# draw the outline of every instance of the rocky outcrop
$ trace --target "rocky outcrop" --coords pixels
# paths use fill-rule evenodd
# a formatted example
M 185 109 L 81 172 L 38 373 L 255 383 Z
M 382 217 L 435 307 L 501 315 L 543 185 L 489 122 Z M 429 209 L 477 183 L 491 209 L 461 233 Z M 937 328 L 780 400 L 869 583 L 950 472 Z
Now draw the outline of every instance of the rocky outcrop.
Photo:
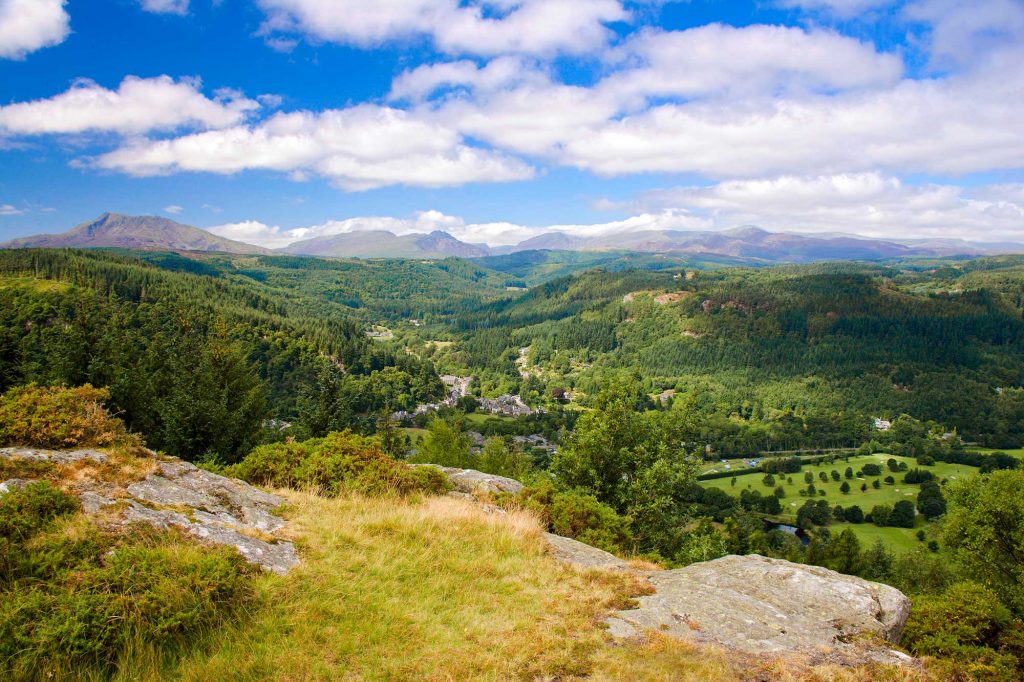
M 559 561 L 572 565 L 580 569 L 630 570 L 627 562 L 605 551 L 586 544 L 573 539 L 545 532 L 545 537 L 550 547 L 552 555 Z
M 682 638 L 713 643 L 751 654 L 794 652 L 834 659 L 848 654 L 896 664 L 910 659 L 883 644 L 896 643 L 911 608 L 908 598 L 894 588 L 818 567 L 754 555 L 726 557 L 673 570 L 650 573 L 648 577 L 656 593 L 638 598 L 636 608 L 615 613 L 608 621 L 610 632 L 617 637 L 639 636 L 644 630 L 655 630 Z
M 77 477 L 69 487 L 80 498 L 84 512 L 109 514 L 120 524 L 141 522 L 162 528 L 177 527 L 203 541 L 235 547 L 248 561 L 281 575 L 299 563 L 294 545 L 275 536 L 285 525 L 285 521 L 272 512 L 284 503 L 283 498 L 260 490 L 244 482 L 217 475 L 176 459 L 158 459 L 155 454 L 146 452 L 144 456 L 151 458 L 151 471 L 139 480 L 116 481 L 102 475 Z M 0 457 L 48 462 L 58 466 L 78 463 L 85 460 L 94 465 L 110 464 L 109 455 L 95 450 L 55 451 L 21 448 L 0 449 Z M 28 483 L 20 478 L 0 483 L 0 494 Z
M 573 539 L 545 533 L 553 558 L 582 570 L 632 571 L 648 579 L 653 593 L 636 599 L 634 608 L 613 613 L 606 622 L 613 638 L 639 638 L 651 631 L 694 641 L 718 645 L 747 655 L 802 654 L 815 661 L 855 666 L 871 661 L 900 665 L 913 665 L 915 660 L 887 646 L 897 643 L 910 609 L 910 599 L 894 588 L 822 568 L 754 555 L 730 556 L 673 570 L 641 572 L 614 555 Z M 487 506 L 487 493 L 520 491 L 520 482 L 475 471 L 441 467 L 456 488 L 455 495 L 475 499 Z
M 462 469 L 428 464 L 422 466 L 433 466 L 443 471 L 451 482 L 456 492 L 470 495 L 505 492 L 515 494 L 523 489 L 524 485 L 519 481 L 501 476 L 493 475 L 469 469 Z

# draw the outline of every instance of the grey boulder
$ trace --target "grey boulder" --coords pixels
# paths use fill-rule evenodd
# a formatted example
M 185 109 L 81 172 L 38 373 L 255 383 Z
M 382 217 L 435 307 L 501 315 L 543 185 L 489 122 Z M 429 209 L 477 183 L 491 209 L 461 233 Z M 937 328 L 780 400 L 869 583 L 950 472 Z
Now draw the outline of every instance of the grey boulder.
M 754 555 L 726 557 L 673 570 L 650 573 L 648 577 L 656 593 L 637 598 L 638 607 L 614 613 L 608 621 L 611 634 L 621 637 L 636 636 L 649 629 L 684 638 L 713 643 L 751 654 L 798 652 L 814 655 L 868 650 L 870 658 L 887 662 L 910 660 L 882 643 L 897 643 L 910 609 L 910 600 L 896 589 L 822 568 Z

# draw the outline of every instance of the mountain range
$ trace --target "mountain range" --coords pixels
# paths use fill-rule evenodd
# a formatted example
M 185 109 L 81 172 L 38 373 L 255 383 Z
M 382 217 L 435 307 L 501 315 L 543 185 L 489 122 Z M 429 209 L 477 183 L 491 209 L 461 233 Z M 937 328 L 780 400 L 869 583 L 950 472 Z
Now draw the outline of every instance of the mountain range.
M 494 247 L 464 242 L 443 231 L 420 234 L 397 235 L 388 231 L 356 231 L 299 241 L 276 251 L 220 237 L 204 230 L 157 216 L 130 216 L 106 212 L 95 220 L 83 223 L 62 234 L 25 237 L 0 244 L 0 248 L 63 247 L 91 248 L 106 247 L 146 250 L 221 252 L 236 254 L 265 254 L 279 253 L 325 257 L 390 258 L 414 258 L 433 259 L 449 257 L 476 258 L 536 250 L 577 251 L 621 251 L 691 256 L 696 255 L 722 257 L 750 263 L 808 262 L 822 260 L 868 260 L 905 257 L 981 256 L 1002 253 L 1024 253 L 1024 245 L 1012 243 L 977 243 L 954 239 L 883 240 L 838 234 L 797 234 L 770 232 L 750 225 L 721 231 L 650 230 L 621 232 L 585 237 L 554 230 L 511 246 Z

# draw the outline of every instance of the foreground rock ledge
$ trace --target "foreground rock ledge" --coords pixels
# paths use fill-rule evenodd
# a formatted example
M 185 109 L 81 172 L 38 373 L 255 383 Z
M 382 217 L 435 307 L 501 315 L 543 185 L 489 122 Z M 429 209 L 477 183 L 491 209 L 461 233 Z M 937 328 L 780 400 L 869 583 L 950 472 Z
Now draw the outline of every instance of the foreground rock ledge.
M 650 573 L 648 577 L 656 594 L 637 598 L 637 608 L 616 612 L 607 621 L 612 634 L 619 637 L 639 636 L 644 630 L 652 629 L 683 638 L 717 644 L 751 654 L 796 652 L 827 659 L 846 655 L 890 663 L 906 663 L 913 659 L 886 647 L 884 643 L 897 643 L 910 609 L 910 600 L 897 589 L 823 568 L 755 555 L 725 557 L 673 570 Z
M 285 525 L 284 520 L 274 515 L 273 510 L 286 502 L 283 498 L 262 491 L 242 481 L 217 475 L 174 458 L 161 458 L 146 450 L 144 456 L 152 460 L 154 471 L 138 481 L 121 483 L 104 480 L 102 475 L 77 477 L 72 491 L 80 497 L 85 513 L 96 513 L 103 510 L 114 515 L 118 523 L 143 522 L 160 528 L 177 527 L 203 541 L 234 547 L 247 561 L 281 575 L 300 563 L 294 545 L 275 536 Z M 55 451 L 30 448 L 0 448 L 0 458 L 47 461 L 57 465 L 68 465 L 83 462 L 99 465 L 108 463 L 108 455 L 96 450 Z M 16 479 L 0 483 L 0 494 L 31 482 Z

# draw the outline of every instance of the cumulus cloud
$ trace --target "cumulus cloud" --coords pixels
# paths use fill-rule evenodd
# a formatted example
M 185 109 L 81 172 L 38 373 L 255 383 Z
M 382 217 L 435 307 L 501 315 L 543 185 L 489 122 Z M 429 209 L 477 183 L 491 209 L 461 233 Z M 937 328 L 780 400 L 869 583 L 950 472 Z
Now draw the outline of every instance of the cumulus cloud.
M 197 133 L 171 139 L 133 141 L 92 161 L 94 166 L 140 176 L 186 171 L 202 171 L 226 174 L 252 169 L 271 170 L 290 173 L 294 179 L 304 179 L 312 173 L 326 178 L 343 189 L 355 191 L 397 184 L 437 187 L 477 182 L 496 182 L 530 178 L 533 169 L 521 161 L 494 152 L 465 145 L 457 132 L 441 125 L 419 119 L 401 110 L 367 104 L 341 110 L 327 110 L 319 113 L 305 112 L 279 113 L 258 124 Z
M 922 23 L 927 27 L 927 43 L 930 60 L 936 66 L 945 68 L 976 63 L 986 57 L 991 51 L 1000 49 L 1008 45 L 1021 45 L 1024 40 L 1024 3 L 1019 0 L 916 0 L 905 6 L 904 15 L 911 21 Z
M 827 173 L 884 169 L 903 172 L 962 173 L 1019 167 L 1024 154 L 1024 129 L 1019 122 L 1019 96 L 1024 83 L 1024 71 L 1011 67 L 1024 57 L 1020 51 L 1002 54 L 1002 62 L 987 72 L 932 80 L 904 80 L 892 87 L 859 92 L 759 100 L 671 103 L 653 107 L 640 113 L 578 130 L 561 144 L 561 162 L 609 176 L 650 171 L 694 172 L 713 177 L 735 177 L 792 173 Z
M 634 210 L 686 210 L 706 217 L 717 229 L 752 223 L 769 230 L 812 233 L 837 232 L 880 238 L 961 238 L 975 241 L 1001 239 L 1012 241 L 1024 241 L 1024 186 L 1014 185 L 993 186 L 969 191 L 954 185 L 933 184 L 913 185 L 877 172 L 815 176 L 783 176 L 769 179 L 733 180 L 709 186 L 688 186 L 646 193 L 630 208 Z
M 823 29 L 807 30 L 796 27 L 757 25 L 742 27 L 712 24 L 682 31 L 642 30 L 613 53 L 617 58 L 637 66 L 624 70 L 605 80 L 600 87 L 612 89 L 624 95 L 633 94 L 651 96 L 673 95 L 690 97 L 714 93 L 730 95 L 764 93 L 779 94 L 780 90 L 835 90 L 890 85 L 899 80 L 903 70 L 902 60 L 897 55 L 878 52 L 873 45 Z
M 109 90 L 90 80 L 80 80 L 65 92 L 49 98 L 0 106 L 0 135 L 75 134 L 89 132 L 114 132 L 124 134 L 139 134 L 157 130 L 174 130 L 182 127 L 219 128 L 236 124 L 260 107 L 258 103 L 232 91 L 222 91 L 212 99 L 201 93 L 199 79 L 181 79 L 176 81 L 167 75 L 149 79 L 127 76 L 116 90 Z
M 146 11 L 156 13 L 164 13 L 182 15 L 187 14 L 189 7 L 189 0 L 141 0 L 141 6 Z
M 0 204 L 0 216 L 14 216 L 23 215 L 25 211 L 17 208 L 10 204 Z
M 480 93 L 494 92 L 498 90 L 527 85 L 550 85 L 550 78 L 539 65 L 516 56 L 505 56 L 493 59 L 481 67 L 471 60 L 426 64 L 403 72 L 394 79 L 389 98 L 395 100 L 421 100 L 444 88 L 462 88 Z
M 164 211 L 169 214 L 176 215 L 180 214 L 184 209 L 183 207 L 176 205 L 169 205 L 164 207 Z
M 443 52 L 485 55 L 516 53 L 537 54 L 571 53 L 580 54 L 605 44 L 612 34 L 605 24 L 626 20 L 629 15 L 618 0 L 475 0 L 465 4 L 455 0 L 348 0 L 342 4 L 334 0 L 258 0 L 267 17 L 262 30 L 267 35 L 302 33 L 314 39 L 366 47 L 377 46 L 389 41 L 427 38 Z
M 15 59 L 22 59 L 28 54 L 37 50 L 62 43 L 70 32 L 70 18 L 64 7 L 67 0 L 0 0 L 0 58 Z

